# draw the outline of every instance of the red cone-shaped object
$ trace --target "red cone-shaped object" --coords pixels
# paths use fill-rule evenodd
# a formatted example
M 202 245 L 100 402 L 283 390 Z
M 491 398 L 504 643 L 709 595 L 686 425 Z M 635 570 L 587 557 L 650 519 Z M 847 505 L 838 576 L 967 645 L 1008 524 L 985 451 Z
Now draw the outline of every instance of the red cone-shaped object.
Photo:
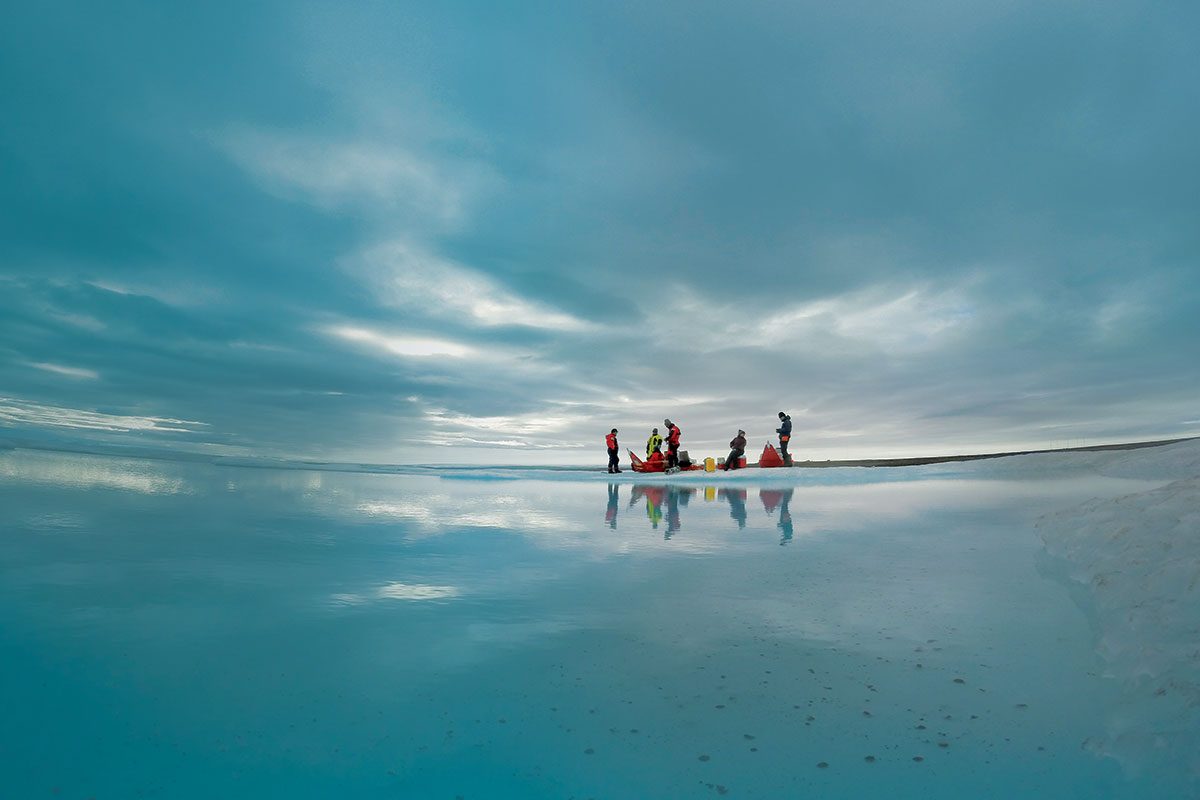
M 784 467 L 785 463 L 783 459 L 772 445 L 768 443 L 765 446 L 758 465 L 761 468 Z

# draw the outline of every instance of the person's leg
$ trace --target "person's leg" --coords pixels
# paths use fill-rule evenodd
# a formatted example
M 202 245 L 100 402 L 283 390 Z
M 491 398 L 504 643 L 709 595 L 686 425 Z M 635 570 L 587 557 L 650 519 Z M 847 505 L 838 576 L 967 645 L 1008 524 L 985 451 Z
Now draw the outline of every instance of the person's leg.
M 616 472 L 618 463 L 617 456 L 617 451 L 614 449 L 609 449 L 608 452 L 609 457 L 608 472 L 611 473 Z
M 781 456 L 785 462 L 789 460 L 788 446 L 790 438 L 780 438 L 780 452 Z
M 729 462 L 726 462 L 731 464 L 730 469 L 736 469 L 740 468 L 740 458 L 744 455 L 744 451 L 739 450 L 731 451 Z
M 668 448 L 668 453 L 667 460 L 669 469 L 678 466 L 678 448 L 673 446 Z

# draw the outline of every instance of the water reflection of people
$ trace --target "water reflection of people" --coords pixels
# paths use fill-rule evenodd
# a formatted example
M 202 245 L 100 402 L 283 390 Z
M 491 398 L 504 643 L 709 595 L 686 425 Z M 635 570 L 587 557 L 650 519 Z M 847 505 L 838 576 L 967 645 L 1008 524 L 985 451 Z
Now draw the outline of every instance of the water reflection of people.
M 764 489 L 760 490 L 760 496 L 764 509 L 770 516 L 779 507 L 780 515 L 777 526 L 782 532 L 780 544 L 783 545 L 792 540 L 793 532 L 793 523 L 789 507 L 794 491 L 794 487 L 783 490 L 772 490 Z
M 608 483 L 608 502 L 605 517 L 605 521 L 611 529 L 616 529 L 616 525 L 619 499 L 619 484 Z
M 658 484 L 634 484 L 632 488 L 628 508 L 632 509 L 640 501 L 645 501 L 647 519 L 656 531 L 665 518 L 664 539 L 669 539 L 682 528 L 681 511 L 699 491 L 701 487 L 688 487 Z M 767 514 L 772 515 L 779 509 L 778 528 L 782 533 L 781 545 L 792 540 L 793 525 L 789 507 L 794 492 L 794 488 L 780 489 L 760 489 L 760 499 Z M 729 503 L 730 516 L 738 525 L 739 529 L 745 529 L 748 521 L 747 502 L 748 491 L 743 488 L 720 488 L 705 486 L 703 496 L 706 501 L 715 499 Z M 615 530 L 619 504 L 619 485 L 610 483 L 608 487 L 608 504 L 604 521 Z
M 649 485 L 633 485 L 629 507 L 631 508 L 640 500 L 645 499 L 647 515 L 652 527 L 656 530 L 665 517 L 667 529 L 663 537 L 668 539 L 681 528 L 680 507 L 687 505 L 690 498 L 697 490 L 693 488 L 683 488 L 675 486 Z
M 793 536 L 793 523 L 789 505 L 793 495 L 794 489 L 790 488 L 785 490 L 783 499 L 780 506 L 780 518 L 777 526 L 781 531 L 781 538 L 780 545 L 782 546 L 791 541 Z
M 645 498 L 647 515 L 652 527 L 656 529 L 663 516 L 661 508 L 665 494 L 665 487 L 654 485 L 634 485 L 629 505 L 631 509 L 640 499 Z
M 747 518 L 746 503 L 747 493 L 747 489 L 727 489 L 723 488 L 718 490 L 718 497 L 727 500 L 730 505 L 730 517 L 735 520 L 738 524 L 739 529 L 744 529 L 746 524 Z
M 664 538 L 669 539 L 673 533 L 677 532 L 681 528 L 680 513 L 680 507 L 687 505 L 692 495 L 696 492 L 696 488 L 685 488 L 670 486 L 667 492 L 666 499 L 667 509 L 666 516 L 668 528 Z

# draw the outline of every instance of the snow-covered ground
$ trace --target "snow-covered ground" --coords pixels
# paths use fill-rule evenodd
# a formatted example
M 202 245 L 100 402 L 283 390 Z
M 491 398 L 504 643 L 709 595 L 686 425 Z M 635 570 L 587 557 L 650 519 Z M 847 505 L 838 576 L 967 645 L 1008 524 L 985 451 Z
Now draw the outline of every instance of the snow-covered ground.
M 1200 776 L 1200 442 L 1187 442 L 1166 447 L 1127 452 L 1087 454 L 1090 467 L 1107 476 L 1172 481 L 1156 489 L 1114 498 L 1094 499 L 1079 506 L 1043 517 L 1038 527 L 1048 552 L 1058 560 L 1067 579 L 1075 583 L 1095 625 L 1098 651 L 1106 665 L 1108 676 L 1122 683 L 1124 703 L 1110 717 L 1106 734 L 1085 743 L 1092 750 L 1114 758 L 1133 771 L 1152 769 L 1162 763 L 1185 764 L 1192 773 Z

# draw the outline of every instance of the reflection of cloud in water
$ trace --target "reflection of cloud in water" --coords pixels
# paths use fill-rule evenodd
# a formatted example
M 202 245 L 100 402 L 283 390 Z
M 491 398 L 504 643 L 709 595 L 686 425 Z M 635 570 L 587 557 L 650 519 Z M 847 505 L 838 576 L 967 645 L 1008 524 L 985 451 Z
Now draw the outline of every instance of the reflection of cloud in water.
M 584 527 L 560 515 L 547 512 L 545 500 L 539 507 L 537 497 L 520 497 L 512 495 L 473 496 L 434 494 L 415 499 L 366 501 L 356 505 L 358 513 L 375 518 L 393 518 L 417 523 L 432 533 L 441 533 L 450 528 L 495 528 L 521 531 L 530 530 L 581 531 Z
M 190 493 L 190 489 L 182 478 L 167 474 L 167 468 L 159 462 L 83 455 L 28 451 L 0 452 L 0 479 L 73 489 L 111 489 L 150 494 L 173 494 Z
M 344 593 L 332 595 L 331 599 L 337 603 L 347 605 L 358 605 L 380 600 L 407 600 L 414 601 L 448 599 L 460 596 L 461 592 L 456 586 L 440 585 L 412 584 L 397 582 L 387 584 L 366 594 Z
M 26 523 L 32 530 L 61 530 L 82 528 L 85 523 L 85 518 L 78 513 L 66 512 L 47 512 L 49 513 L 36 514 L 28 518 Z

